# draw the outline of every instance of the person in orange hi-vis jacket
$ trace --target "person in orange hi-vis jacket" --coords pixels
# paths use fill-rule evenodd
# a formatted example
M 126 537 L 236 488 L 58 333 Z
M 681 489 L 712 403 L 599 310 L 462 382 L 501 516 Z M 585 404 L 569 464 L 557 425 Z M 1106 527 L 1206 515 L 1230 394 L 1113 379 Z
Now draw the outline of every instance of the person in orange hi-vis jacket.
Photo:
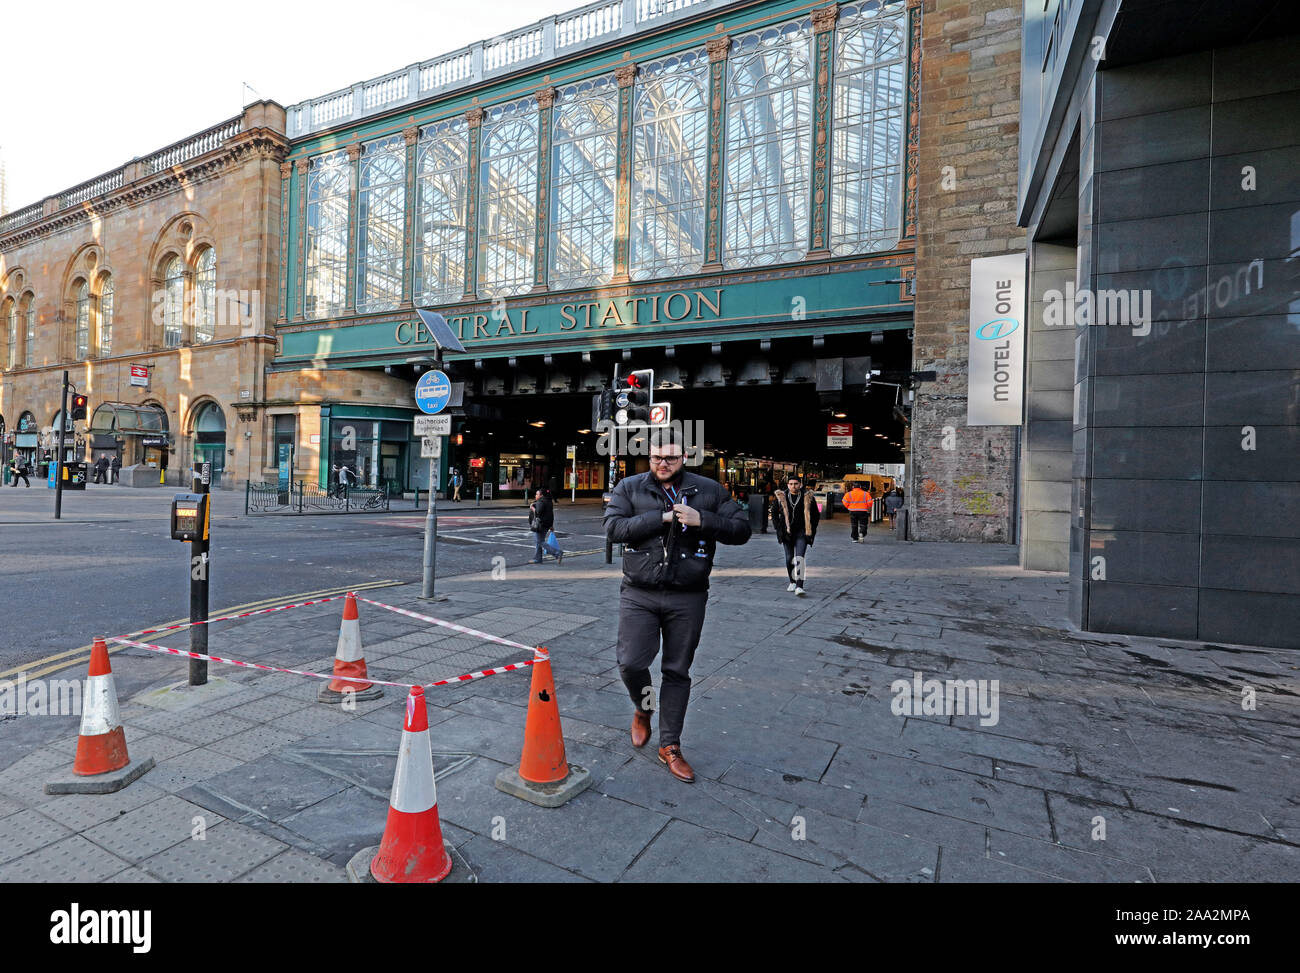
M 853 489 L 846 494 L 843 502 L 851 517 L 851 538 L 853 542 L 865 542 L 873 502 L 873 498 L 870 492 L 859 485 L 855 485 Z

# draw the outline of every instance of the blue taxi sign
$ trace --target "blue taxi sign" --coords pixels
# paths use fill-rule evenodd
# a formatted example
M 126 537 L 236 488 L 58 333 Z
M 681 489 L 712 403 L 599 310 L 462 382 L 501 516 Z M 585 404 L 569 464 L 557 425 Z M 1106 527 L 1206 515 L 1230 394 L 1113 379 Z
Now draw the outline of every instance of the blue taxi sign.
M 415 397 L 417 407 L 426 414 L 435 414 L 441 412 L 448 404 L 451 394 L 451 384 L 447 375 L 440 370 L 431 370 L 423 374 L 416 384 Z

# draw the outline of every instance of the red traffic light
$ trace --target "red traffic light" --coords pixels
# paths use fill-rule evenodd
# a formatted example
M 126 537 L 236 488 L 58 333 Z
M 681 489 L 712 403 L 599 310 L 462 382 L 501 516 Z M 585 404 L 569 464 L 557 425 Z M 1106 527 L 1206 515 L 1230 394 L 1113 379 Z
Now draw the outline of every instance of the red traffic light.
M 72 397 L 72 402 L 70 412 L 70 418 L 74 420 L 86 418 L 88 401 L 87 396 L 83 394 L 77 394 Z

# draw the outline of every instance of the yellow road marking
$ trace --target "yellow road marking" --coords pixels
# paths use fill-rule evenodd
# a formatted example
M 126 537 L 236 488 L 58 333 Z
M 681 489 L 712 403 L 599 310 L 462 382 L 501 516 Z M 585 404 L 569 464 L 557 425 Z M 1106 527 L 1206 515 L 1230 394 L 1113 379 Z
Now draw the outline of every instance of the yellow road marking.
M 219 616 L 301 600 L 344 594 L 350 591 L 368 590 L 399 585 L 407 582 L 387 580 L 301 593 L 256 601 L 220 610 L 211 614 Z M 0 680 L 24 672 L 29 680 L 81 663 L 88 663 L 92 644 L 45 657 L 0 673 Z M 188 617 L 149 626 L 145 629 L 151 629 L 189 622 Z M 108 648 L 110 654 L 120 651 L 128 646 L 116 645 Z M 30 671 L 31 666 L 47 666 L 37 671 Z M 133 637 L 141 633 L 134 632 L 125 637 Z

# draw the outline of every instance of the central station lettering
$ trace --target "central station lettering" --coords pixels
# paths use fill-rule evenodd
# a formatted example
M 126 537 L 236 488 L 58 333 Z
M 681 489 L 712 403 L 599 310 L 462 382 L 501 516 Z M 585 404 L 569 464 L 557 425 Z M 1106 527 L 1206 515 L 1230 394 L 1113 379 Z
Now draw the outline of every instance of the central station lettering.
M 683 291 L 645 296 L 611 298 L 594 301 L 566 303 L 559 306 L 558 331 L 563 332 L 681 322 L 688 320 L 717 319 L 721 317 L 722 288 L 710 291 Z M 445 317 L 448 323 L 457 330 L 459 338 L 464 341 L 539 334 L 537 309 L 523 308 Z M 401 321 L 395 328 L 395 342 L 402 345 L 429 343 L 432 337 L 422 321 Z M 542 309 L 547 322 L 554 321 L 554 306 Z

